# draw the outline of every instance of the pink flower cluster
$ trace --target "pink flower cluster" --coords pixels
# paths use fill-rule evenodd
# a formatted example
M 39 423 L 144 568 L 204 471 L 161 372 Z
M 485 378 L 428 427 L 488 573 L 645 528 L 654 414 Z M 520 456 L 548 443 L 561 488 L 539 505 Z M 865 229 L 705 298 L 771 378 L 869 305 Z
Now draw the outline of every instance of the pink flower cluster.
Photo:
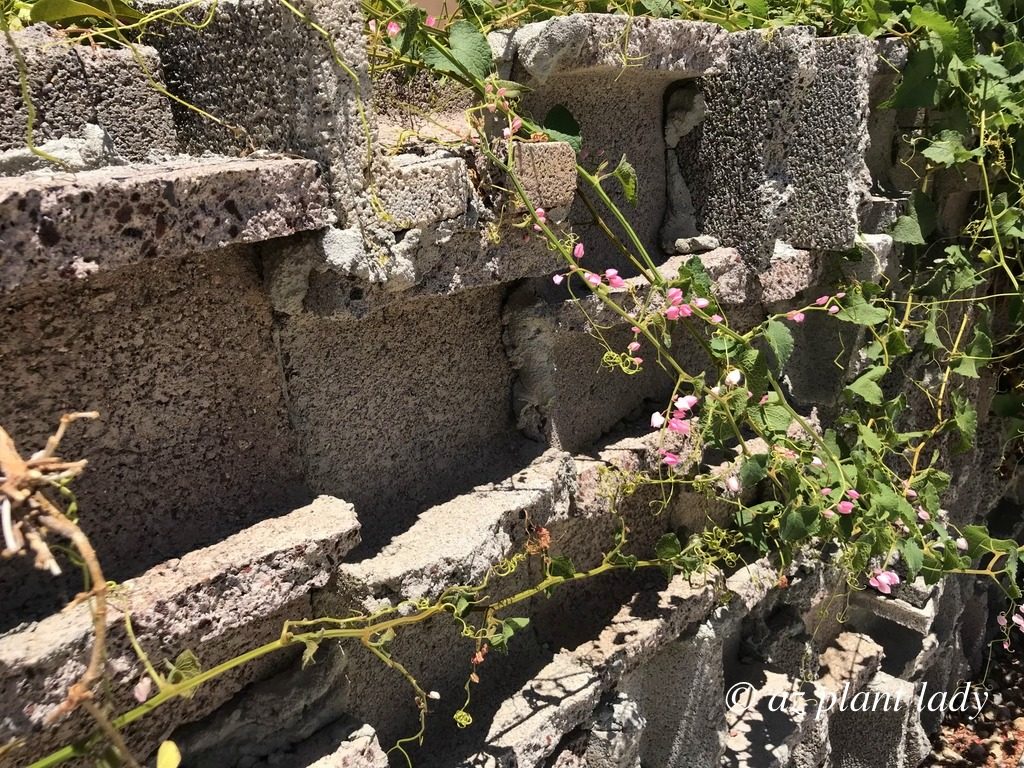
M 667 421 L 663 413 L 659 412 L 652 413 L 650 421 L 652 429 L 659 429 L 666 425 L 670 431 L 684 435 L 689 435 L 692 429 L 691 422 L 693 408 L 698 404 L 699 398 L 693 395 L 685 395 L 676 399 L 673 410 L 670 417 Z M 659 452 L 663 457 L 662 462 L 668 466 L 673 467 L 679 463 L 680 459 L 678 455 L 660 448 Z
M 814 305 L 818 307 L 823 307 L 830 304 L 834 300 L 839 300 L 846 296 L 845 292 L 839 292 L 833 296 L 829 295 L 824 295 L 820 296 L 814 301 Z M 804 322 L 806 318 L 805 312 L 798 310 L 792 310 L 786 314 L 786 318 L 791 321 L 798 324 Z M 828 314 L 834 315 L 841 311 L 841 307 L 837 304 L 831 304 L 826 310 Z
M 665 309 L 664 314 L 667 319 L 672 321 L 692 316 L 694 312 L 694 306 L 701 311 L 710 305 L 710 299 L 699 297 L 693 299 L 692 304 L 684 302 L 682 290 L 677 287 L 672 287 L 665 293 L 669 306 Z M 720 323 L 724 318 L 716 313 L 707 318 L 712 323 Z
M 899 576 L 894 572 L 881 569 L 875 569 L 874 574 L 869 580 L 869 584 L 882 594 L 888 595 L 891 594 L 892 588 L 898 585 L 901 581 Z

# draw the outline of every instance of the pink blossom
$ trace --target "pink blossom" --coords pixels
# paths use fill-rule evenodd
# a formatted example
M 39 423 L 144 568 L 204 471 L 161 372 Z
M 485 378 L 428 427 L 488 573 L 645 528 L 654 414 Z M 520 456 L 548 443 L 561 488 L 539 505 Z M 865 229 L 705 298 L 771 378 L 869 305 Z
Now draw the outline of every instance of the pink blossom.
M 143 703 L 149 698 L 152 688 L 152 679 L 148 676 L 141 679 L 133 688 L 133 696 L 139 703 Z
M 875 569 L 874 576 L 869 580 L 869 584 L 883 594 L 887 595 L 891 594 L 892 588 L 900 583 L 900 578 L 895 572 L 879 569 Z
M 627 345 L 627 350 L 630 352 L 635 352 L 639 350 L 641 346 L 640 342 L 634 341 Z
M 670 288 L 666 293 L 666 297 L 669 303 L 673 306 L 677 306 L 682 303 L 682 290 L 679 288 Z
M 930 513 L 921 506 L 918 506 L 916 511 L 918 519 L 924 522 L 928 522 L 931 518 Z
M 847 515 L 851 514 L 854 508 L 854 504 L 849 501 L 842 501 L 838 503 L 837 508 L 840 514 Z
M 734 494 L 738 494 L 741 490 L 741 486 L 738 478 L 734 475 L 730 475 L 726 480 L 726 487 L 730 492 Z
M 855 501 L 860 498 L 860 493 L 853 489 L 847 489 L 845 494 L 849 499 Z
M 618 275 L 618 270 L 609 268 L 605 272 L 605 277 L 612 288 L 621 288 L 625 286 L 625 281 Z
M 742 381 L 742 372 L 738 369 L 731 369 L 725 377 L 724 381 L 727 386 L 734 387 L 738 386 Z
M 633 326 L 631 329 L 632 334 L 637 334 L 637 335 L 642 333 L 642 329 L 637 326 Z
M 642 357 L 633 357 L 632 360 L 634 364 L 638 366 L 642 365 L 643 361 L 644 361 Z
M 693 302 L 695 306 L 699 309 L 703 309 L 710 305 L 710 301 L 706 298 L 698 297 Z
M 689 304 L 684 303 L 679 306 L 680 314 L 683 317 L 690 317 L 693 313 L 693 311 Z
M 677 408 L 683 411 L 690 411 L 699 402 L 699 398 L 693 395 L 687 395 L 681 397 L 676 400 L 675 405 Z
M 656 429 L 660 429 L 664 425 L 665 421 L 664 415 L 660 412 L 654 412 L 651 416 L 650 423 L 652 428 Z
M 958 537 L 955 542 L 956 546 L 959 551 L 965 551 L 969 548 L 969 544 L 964 537 Z
M 392 38 L 396 38 L 402 30 L 400 26 L 396 21 L 392 21 L 387 24 L 386 31 L 388 36 Z
M 669 430 L 685 435 L 689 435 L 691 429 L 689 420 L 684 420 L 677 418 L 672 418 L 668 424 Z
M 584 257 L 585 251 L 584 246 L 582 242 L 579 242 L 574 246 L 572 254 L 576 260 L 580 260 Z
M 829 315 L 833 315 L 837 314 L 841 311 L 839 306 L 834 305 L 829 307 L 827 311 Z
M 1019 629 L 1024 630 L 1024 617 L 1019 613 L 1013 614 L 1012 621 Z
M 714 314 L 710 316 L 709 321 L 714 324 L 718 324 L 722 322 L 724 318 L 718 314 Z
M 592 286 L 596 287 L 602 284 L 602 280 L 601 276 L 588 271 L 584 273 L 584 280 Z
M 534 212 L 537 219 L 542 223 L 546 223 L 546 211 L 541 207 L 537 207 Z
M 659 452 L 662 456 L 662 463 L 670 467 L 674 467 L 678 465 L 680 461 L 679 456 L 663 449 L 659 449 Z
M 829 509 L 823 509 L 822 512 L 823 517 L 827 518 L 831 518 L 835 516 L 835 512 L 833 510 Z
M 841 299 L 845 297 L 847 293 L 843 292 L 838 292 L 835 296 L 836 299 Z
M 432 28 L 436 27 L 437 23 L 437 18 L 431 15 L 428 15 L 425 20 L 425 25 Z
M 678 320 L 680 316 L 680 308 L 677 306 L 670 306 L 665 310 L 664 314 L 667 320 Z
M 768 403 L 769 399 L 769 397 L 767 393 L 761 397 L 759 401 L 759 405 L 764 405 Z
M 832 493 L 832 489 L 830 488 L 821 488 L 820 492 L 822 496 L 828 496 Z
M 375 19 L 370 19 L 368 22 L 368 27 L 371 33 L 376 33 L 377 29 L 377 23 Z
M 796 323 L 800 323 L 804 322 L 805 318 L 805 313 L 798 311 L 791 311 L 785 316 L 790 320 Z
M 1002 627 L 1006 627 L 1008 623 L 1006 616 L 1002 613 L 997 615 L 996 620 L 998 626 Z
M 819 467 L 823 466 L 823 462 L 818 456 L 813 456 L 811 460 L 812 466 Z
M 828 303 L 831 297 L 828 295 L 824 295 L 819 297 L 814 301 L 817 306 L 823 306 Z
M 555 274 L 552 278 L 552 280 L 555 285 L 559 285 L 563 282 L 564 278 L 564 274 L 558 273 L 560 274 Z
M 499 87 L 496 92 L 496 95 L 500 98 L 504 98 L 506 94 L 506 89 L 503 87 Z
M 909 487 L 905 493 L 905 497 L 912 500 L 917 498 L 918 496 L 917 492 Z

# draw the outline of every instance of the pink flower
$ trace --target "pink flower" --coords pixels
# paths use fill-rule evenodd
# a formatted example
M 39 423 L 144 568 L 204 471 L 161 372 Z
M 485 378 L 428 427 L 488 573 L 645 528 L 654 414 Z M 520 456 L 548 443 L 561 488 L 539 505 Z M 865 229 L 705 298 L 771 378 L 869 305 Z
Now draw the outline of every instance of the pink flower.
M 1024 617 L 1019 613 L 1013 614 L 1012 621 L 1019 629 L 1024 630 Z
M 601 276 L 590 272 L 584 272 L 584 278 L 586 282 L 592 286 L 596 287 L 602 284 L 602 280 Z
M 559 273 L 560 274 L 555 274 L 552 278 L 553 283 L 556 285 L 560 285 L 564 279 L 564 275 Z
M 823 306 L 828 303 L 831 297 L 827 295 L 819 296 L 815 301 L 816 306 Z
M 709 321 L 714 324 L 718 324 L 722 322 L 724 318 L 718 314 L 714 314 L 710 316 Z
M 924 522 L 928 522 L 931 518 L 930 513 L 922 507 L 918 506 L 916 511 L 918 519 Z
M 826 518 L 831 518 L 835 516 L 835 512 L 830 509 L 822 509 L 822 516 Z
M 741 486 L 738 478 L 734 475 L 730 475 L 727 479 L 725 483 L 727 488 L 730 492 L 734 494 L 738 494 L 741 490 Z
M 812 466 L 819 467 L 823 466 L 823 462 L 818 456 L 813 456 L 811 462 Z
M 996 620 L 998 626 L 1002 627 L 1006 627 L 1008 623 L 1006 616 L 1002 613 L 997 615 Z
M 672 418 L 668 424 L 669 430 L 685 435 L 689 435 L 691 429 L 689 420 L 683 420 L 676 418 Z
M 400 26 L 396 21 L 392 21 L 387 24 L 386 30 L 387 34 L 390 38 L 396 38 L 402 30 Z
M 643 357 L 633 357 L 632 360 L 634 364 L 638 366 L 642 365 L 643 361 Z
M 905 492 L 905 497 L 912 500 L 917 498 L 919 496 L 915 490 L 908 488 Z
M 665 421 L 664 415 L 660 412 L 654 412 L 651 416 L 650 422 L 652 429 L 660 429 L 664 425 Z
M 675 403 L 676 408 L 682 411 L 690 411 L 699 402 L 699 398 L 693 395 L 686 395 L 677 399 Z
M 842 501 L 837 504 L 837 509 L 840 514 L 847 515 L 851 514 L 854 508 L 854 504 L 849 501 Z
M 900 583 L 900 578 L 896 573 L 879 569 L 875 569 L 874 576 L 869 580 L 869 584 L 883 594 L 890 595 L 892 588 Z
M 541 207 L 537 207 L 534 212 L 537 219 L 542 223 L 546 223 L 546 211 Z
M 627 346 L 627 350 L 630 352 L 635 352 L 639 350 L 641 346 L 640 342 L 634 341 Z
M 844 493 L 850 500 L 855 501 L 860 498 L 860 493 L 853 489 L 849 489 Z
M 693 313 L 692 309 L 689 305 L 684 303 L 679 306 L 680 316 L 685 318 L 686 317 L 690 317 Z
M 847 293 L 843 292 L 838 292 L 835 296 L 836 299 L 841 299 L 845 297 Z
M 734 387 L 739 386 L 743 379 L 742 372 L 738 369 L 732 369 L 727 374 L 724 379 L 725 384 L 730 387 Z
M 838 314 L 841 310 L 839 306 L 833 305 L 828 308 L 827 313 L 831 315 Z
M 680 316 L 680 308 L 676 306 L 670 306 L 664 312 L 666 319 L 671 320 L 678 320 Z
M 805 313 L 798 311 L 791 311 L 785 316 L 790 320 L 796 323 L 800 323 L 804 322 L 805 318 Z
M 506 89 L 503 87 L 499 87 L 496 92 L 496 95 L 500 98 L 504 98 L 506 94 Z
M 832 493 L 832 489 L 830 488 L 821 488 L 820 492 L 822 496 L 828 496 Z
M 659 452 L 662 456 L 662 463 L 670 467 L 674 467 L 678 465 L 680 461 L 679 456 L 663 449 L 659 449 Z
M 371 33 L 376 33 L 377 29 L 377 24 L 375 19 L 370 19 L 368 22 L 368 27 Z
M 682 303 L 682 290 L 679 288 L 670 288 L 666 293 L 666 298 L 671 306 L 677 306 Z
M 152 688 L 152 679 L 148 676 L 141 679 L 133 688 L 133 696 L 139 703 L 143 703 L 149 698 Z
M 759 405 L 764 405 L 768 403 L 769 399 L 769 397 L 767 393 L 761 397 L 759 401 Z
M 642 333 L 642 329 L 637 326 L 633 326 L 631 329 L 631 333 L 638 335 Z
M 437 26 L 437 18 L 431 15 L 427 15 L 425 22 L 425 26 L 433 28 Z
M 605 277 L 612 288 L 621 288 L 625 286 L 625 282 L 618 274 L 618 270 L 609 268 L 605 272 Z
M 519 132 L 522 126 L 522 121 L 517 115 L 512 121 L 511 125 L 511 129 L 514 134 Z
M 697 308 L 702 309 L 706 308 L 711 303 L 708 299 L 701 297 L 695 299 L 693 303 Z
M 969 548 L 969 544 L 964 537 L 958 537 L 955 542 L 956 546 L 959 551 L 965 551 Z
M 581 260 L 584 256 L 585 251 L 584 246 L 582 242 L 579 242 L 574 246 L 572 254 L 576 260 Z

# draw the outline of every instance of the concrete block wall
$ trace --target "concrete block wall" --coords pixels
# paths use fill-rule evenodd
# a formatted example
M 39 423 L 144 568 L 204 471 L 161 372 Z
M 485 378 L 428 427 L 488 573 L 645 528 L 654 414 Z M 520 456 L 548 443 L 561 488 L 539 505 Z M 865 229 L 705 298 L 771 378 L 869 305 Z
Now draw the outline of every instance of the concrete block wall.
M 17 32 L 40 113 L 37 139 L 68 163 L 68 170 L 43 169 L 23 148 L 24 115 L 13 76 L 0 82 L 0 295 L 0 421 L 28 452 L 37 449 L 65 410 L 98 409 L 101 420 L 71 430 L 63 453 L 91 460 L 78 486 L 82 520 L 154 661 L 192 648 L 206 668 L 279 633 L 281 622 L 435 595 L 452 583 L 471 583 L 525 543 L 524 519 L 550 528 L 556 548 L 582 567 L 598 563 L 623 516 L 639 552 L 679 524 L 696 530 L 714 511 L 693 494 L 677 494 L 658 515 L 652 491 L 619 498 L 609 470 L 656 468 L 659 456 L 643 421 L 672 384 L 653 369 L 634 379 L 600 368 L 600 350 L 579 310 L 549 278 L 562 267 L 547 249 L 513 229 L 472 146 L 440 150 L 422 142 L 395 153 L 378 138 L 396 133 L 376 115 L 357 5 L 307 2 L 300 9 L 328 31 L 333 46 L 275 2 L 219 3 L 212 25 L 201 32 L 173 28 L 144 41 L 148 76 L 121 52 L 52 46 L 52 30 Z M 569 587 L 523 608 L 532 621 L 505 658 L 492 653 L 474 690 L 472 726 L 455 727 L 471 653 L 454 628 L 434 621 L 401 634 L 392 649 L 428 690 L 439 692 L 416 766 L 914 766 L 929 723 L 912 716 L 865 724 L 844 714 L 821 720 L 806 711 L 771 717 L 763 704 L 778 692 L 950 685 L 967 667 L 986 618 L 966 583 L 887 600 L 862 593 L 843 625 L 821 614 L 844 582 L 810 559 L 785 571 L 767 560 L 691 582 L 635 573 Z M 903 199 L 890 159 L 896 132 L 876 105 L 893 82 L 871 43 L 855 38 L 817 40 L 806 30 L 729 34 L 710 24 L 576 15 L 491 36 L 500 66 L 533 87 L 526 101 L 536 115 L 565 104 L 580 121 L 590 160 L 629 158 L 639 175 L 638 231 L 663 270 L 672 271 L 697 248 L 736 327 L 819 292 L 844 272 L 883 273 L 899 260 L 884 229 Z M 294 653 L 248 666 L 129 728 L 126 737 L 142 757 L 169 735 L 182 746 L 186 766 L 384 766 L 386 748 L 417 727 L 412 695 L 401 679 L 358 647 L 324 646 L 304 671 Z M 0 743 L 25 738 L 0 764 L 21 765 L 90 728 L 82 716 L 45 729 L 42 723 L 82 665 L 88 625 L 84 606 L 58 613 L 79 587 L 7 560 L 0 571 Z M 575 194 L 575 158 L 567 145 L 524 145 L 519 162 L 533 199 L 582 233 L 590 266 L 614 266 Z M 785 374 L 797 401 L 827 412 L 847 372 L 830 361 L 850 341 L 809 328 Z M 985 513 L 1006 492 L 980 452 L 961 461 L 955 501 L 967 517 Z M 108 668 L 113 706 L 129 706 L 141 675 L 115 619 Z M 235 132 L 153 95 L 149 76 L 233 127 Z M 728 709 L 725 692 L 737 680 L 755 683 L 745 707 Z M 873 252 L 860 266 L 841 260 L 859 233 Z M 629 330 L 589 301 L 586 309 L 617 339 Z M 679 340 L 674 352 L 691 368 L 703 365 L 699 352 Z M 14 75 L 13 53 L 0 42 L 0 70 Z

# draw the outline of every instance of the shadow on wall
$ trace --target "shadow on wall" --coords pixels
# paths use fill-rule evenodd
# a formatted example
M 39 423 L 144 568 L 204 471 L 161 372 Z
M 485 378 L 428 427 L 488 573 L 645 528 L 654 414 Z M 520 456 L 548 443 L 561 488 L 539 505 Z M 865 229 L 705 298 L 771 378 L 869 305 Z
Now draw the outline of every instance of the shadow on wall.
M 544 449 L 516 432 L 511 413 L 512 372 L 502 341 L 501 310 L 506 289 L 497 287 L 393 303 L 357 319 L 298 314 L 281 319 L 278 338 L 293 423 L 301 441 L 307 477 L 315 492 L 336 495 L 354 504 L 361 523 L 364 546 L 374 552 L 396 534 L 408 528 L 422 510 L 484 483 L 504 479 Z
M 231 248 L 199 257 L 162 259 L 92 276 L 90 280 L 33 286 L 3 298 L 0 319 L 0 420 L 26 455 L 40 449 L 63 413 L 76 410 L 99 410 L 100 421 L 73 425 L 61 449 L 64 457 L 89 459 L 89 467 L 75 485 L 83 528 L 96 545 L 108 577 L 121 582 L 166 559 L 218 541 L 260 520 L 286 512 L 311 500 L 287 418 L 273 342 L 270 311 L 254 258 L 248 248 Z M 83 587 L 73 569 L 57 593 L 53 577 L 22 561 L 0 573 L 0 589 L 5 595 L 0 630 L 57 610 Z

